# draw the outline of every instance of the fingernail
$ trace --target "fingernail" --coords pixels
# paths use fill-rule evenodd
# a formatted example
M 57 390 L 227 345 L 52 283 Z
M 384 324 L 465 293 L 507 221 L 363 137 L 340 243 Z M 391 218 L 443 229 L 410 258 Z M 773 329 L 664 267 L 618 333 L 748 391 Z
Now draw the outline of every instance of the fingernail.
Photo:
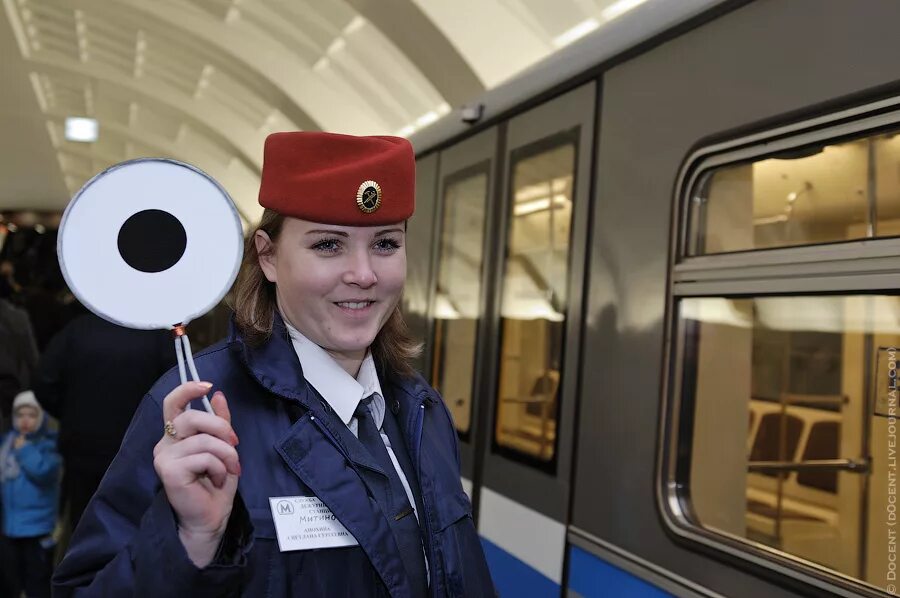
M 236 473 L 239 477 L 241 474 L 241 470 L 242 472 L 241 466 L 239 461 L 237 464 L 236 471 Z
M 231 434 L 232 440 L 232 444 L 233 446 L 237 446 L 239 444 L 239 440 L 237 436 L 233 431 Z
M 213 384 L 209 382 L 198 382 L 198 383 L 207 393 L 213 386 Z

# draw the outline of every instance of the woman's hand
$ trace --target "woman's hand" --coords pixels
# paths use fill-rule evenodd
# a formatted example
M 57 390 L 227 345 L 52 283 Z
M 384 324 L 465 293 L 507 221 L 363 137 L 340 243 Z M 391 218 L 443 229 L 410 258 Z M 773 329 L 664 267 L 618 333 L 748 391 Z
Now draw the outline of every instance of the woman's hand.
M 163 401 L 163 422 L 171 422 L 170 430 L 174 431 L 174 436 L 165 431 L 154 449 L 154 467 L 163 485 L 169 502 L 176 515 L 180 539 L 193 563 L 201 569 L 209 564 L 214 557 L 231 513 L 240 473 L 239 457 L 234 447 L 239 443 L 231 424 L 231 418 L 226 399 L 221 392 L 216 392 L 211 401 L 216 415 L 197 410 L 185 410 L 191 400 L 202 397 L 212 387 L 211 383 L 189 382 L 175 388 Z

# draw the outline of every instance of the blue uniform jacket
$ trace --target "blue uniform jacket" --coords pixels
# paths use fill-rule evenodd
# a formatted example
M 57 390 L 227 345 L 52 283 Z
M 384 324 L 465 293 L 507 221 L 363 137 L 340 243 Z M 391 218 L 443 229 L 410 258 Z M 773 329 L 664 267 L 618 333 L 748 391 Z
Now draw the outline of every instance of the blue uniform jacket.
M 235 503 L 218 555 L 208 567 L 196 569 L 178 539 L 174 516 L 153 466 L 153 448 L 163 434 L 162 400 L 179 382 L 176 370 L 165 374 L 142 401 L 120 449 L 77 528 L 69 551 L 54 575 L 55 596 L 301 596 L 318 597 L 413 596 L 386 517 L 369 497 L 357 468 L 371 466 L 363 452 L 344 445 L 322 398 L 308 385 L 282 322 L 276 317 L 275 331 L 266 343 L 251 349 L 234 329 L 228 340 L 213 346 L 195 357 L 200 375 L 226 394 L 239 444 L 242 473 Z M 472 517 L 470 503 L 461 486 L 457 439 L 450 415 L 437 393 L 419 376 L 413 379 L 389 378 L 381 383 L 392 400 L 420 481 L 424 510 L 419 520 L 424 527 L 432 597 L 491 596 L 495 593 Z M 314 495 L 324 502 L 359 542 L 359 547 L 279 552 L 268 497 Z
M 44 536 L 51 533 L 56 525 L 61 460 L 56 450 L 56 434 L 47 428 L 47 418 L 45 417 L 40 429 L 26 436 L 27 441 L 20 449 L 11 449 L 19 466 L 19 475 L 2 482 L 3 533 L 7 536 L 16 538 Z M 3 442 L 11 442 L 19 433 L 15 430 L 10 430 Z

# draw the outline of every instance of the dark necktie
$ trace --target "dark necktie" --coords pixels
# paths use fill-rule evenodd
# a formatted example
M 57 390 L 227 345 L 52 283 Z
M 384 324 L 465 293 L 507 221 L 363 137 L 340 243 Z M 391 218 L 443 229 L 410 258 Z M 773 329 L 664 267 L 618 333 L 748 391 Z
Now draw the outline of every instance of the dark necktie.
M 418 523 L 408 499 L 404 488 L 386 448 L 369 407 L 372 400 L 371 395 L 360 402 L 355 412 L 358 423 L 358 437 L 360 441 L 384 471 L 390 482 L 390 496 L 379 499 L 379 503 L 388 520 L 396 539 L 402 560 L 415 596 L 427 596 L 426 566 Z

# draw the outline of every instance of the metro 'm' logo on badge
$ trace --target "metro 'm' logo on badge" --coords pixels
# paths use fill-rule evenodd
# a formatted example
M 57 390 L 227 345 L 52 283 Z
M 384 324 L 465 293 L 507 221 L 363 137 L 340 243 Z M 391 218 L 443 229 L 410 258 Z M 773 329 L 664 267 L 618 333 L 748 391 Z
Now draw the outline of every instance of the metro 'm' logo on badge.
M 269 497 L 274 525 L 279 548 L 282 552 L 288 551 L 346 547 L 359 545 L 356 539 L 343 525 L 326 505 L 317 496 L 294 496 L 292 497 Z

